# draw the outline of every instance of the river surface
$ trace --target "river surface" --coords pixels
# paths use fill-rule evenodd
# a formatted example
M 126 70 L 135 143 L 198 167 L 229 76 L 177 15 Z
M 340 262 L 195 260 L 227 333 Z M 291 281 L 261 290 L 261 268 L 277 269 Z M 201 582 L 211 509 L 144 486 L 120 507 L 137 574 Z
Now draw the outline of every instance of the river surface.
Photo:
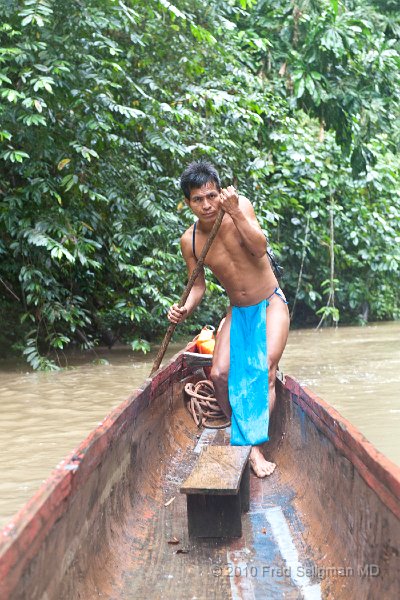
M 123 349 L 97 353 L 101 358 L 109 360 L 109 364 L 93 364 L 93 356 L 69 357 L 71 368 L 51 373 L 31 373 L 22 362 L 17 368 L 15 363 L 0 362 L 0 526 L 5 525 L 7 521 L 32 495 L 62 458 L 71 452 L 102 419 L 147 378 L 154 358 L 153 353 L 144 357 Z M 400 464 L 400 321 L 359 327 L 348 327 L 320 330 L 295 330 L 290 333 L 288 344 L 280 365 L 282 371 L 295 377 L 333 405 L 339 412 L 357 426 L 374 445 L 396 463 Z M 170 357 L 182 347 L 175 344 L 169 350 Z

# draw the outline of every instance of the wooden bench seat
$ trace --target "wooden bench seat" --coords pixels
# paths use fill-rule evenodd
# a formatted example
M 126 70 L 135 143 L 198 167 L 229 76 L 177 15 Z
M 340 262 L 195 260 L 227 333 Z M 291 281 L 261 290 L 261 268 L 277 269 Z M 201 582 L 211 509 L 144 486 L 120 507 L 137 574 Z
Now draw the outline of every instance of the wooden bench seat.
M 185 362 L 188 367 L 197 368 L 206 367 L 210 367 L 212 364 L 213 354 L 201 354 L 197 352 L 184 352 L 184 358 Z
M 242 537 L 241 513 L 249 510 L 249 462 L 250 446 L 208 446 L 203 449 L 197 462 L 189 477 L 179 490 L 187 496 L 188 526 L 190 536 L 199 537 Z

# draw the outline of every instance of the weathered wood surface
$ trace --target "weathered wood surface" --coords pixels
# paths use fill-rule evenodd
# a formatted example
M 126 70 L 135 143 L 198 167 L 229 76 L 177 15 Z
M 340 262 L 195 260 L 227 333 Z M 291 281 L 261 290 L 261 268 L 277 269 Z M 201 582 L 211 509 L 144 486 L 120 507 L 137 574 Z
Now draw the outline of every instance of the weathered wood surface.
M 191 537 L 206 538 L 233 538 L 241 537 L 242 533 L 241 513 L 249 508 L 249 458 L 251 447 L 247 446 L 242 447 L 226 445 L 222 446 L 212 445 L 204 447 L 192 472 L 180 489 L 181 493 L 187 494 L 188 531 Z
M 191 494 L 187 496 L 188 531 L 190 537 L 203 538 L 239 538 L 242 534 L 241 509 L 241 500 L 239 492 L 235 494 L 227 495 Z
M 76 597 L 76 566 L 80 574 L 89 574 L 92 570 L 93 557 L 103 551 L 108 542 L 112 519 L 118 518 L 126 511 L 121 509 L 126 499 L 136 492 L 131 476 L 132 466 L 136 462 L 137 446 L 145 449 L 149 426 L 153 425 L 153 434 L 157 428 L 159 419 L 172 410 L 172 402 L 174 395 L 183 393 L 181 383 L 177 393 L 173 387 L 190 373 L 182 364 L 183 353 L 179 352 L 152 378 L 146 380 L 141 388 L 134 391 L 128 399 L 110 413 L 70 456 L 63 460 L 36 493 L 0 533 L 0 600 L 34 600 L 44 598 L 55 599 Z M 195 344 L 190 344 L 186 349 L 193 350 Z
M 251 446 L 210 446 L 203 449 L 198 461 L 195 467 L 189 477 L 181 487 L 181 492 L 187 494 L 201 494 L 230 495 L 238 493 L 244 469 L 249 458 Z
M 373 446 L 358 429 L 331 406 L 309 389 L 303 387 L 294 379 L 290 377 L 285 377 L 285 389 L 290 391 L 291 400 L 296 403 L 315 425 L 353 465 L 366 482 L 375 492 L 400 521 L 400 467 L 396 465 Z

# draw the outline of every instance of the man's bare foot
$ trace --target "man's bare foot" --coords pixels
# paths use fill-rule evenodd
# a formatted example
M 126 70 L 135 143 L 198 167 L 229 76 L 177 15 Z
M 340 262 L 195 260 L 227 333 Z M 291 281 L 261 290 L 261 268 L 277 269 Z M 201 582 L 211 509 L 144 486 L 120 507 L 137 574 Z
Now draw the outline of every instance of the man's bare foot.
M 251 450 L 250 457 L 250 464 L 253 471 L 257 477 L 262 478 L 272 474 L 276 466 L 276 464 L 268 461 L 265 459 L 259 447 L 253 446 Z

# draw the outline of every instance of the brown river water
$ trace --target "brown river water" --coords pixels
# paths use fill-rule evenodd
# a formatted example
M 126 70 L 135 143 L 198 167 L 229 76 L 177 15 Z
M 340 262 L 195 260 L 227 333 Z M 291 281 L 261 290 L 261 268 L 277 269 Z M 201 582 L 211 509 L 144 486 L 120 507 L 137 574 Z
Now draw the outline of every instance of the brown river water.
M 0 362 L 0 526 L 5 525 L 7 521 L 32 495 L 62 458 L 72 451 L 102 419 L 148 377 L 154 355 L 141 356 L 123 349 L 98 354 L 109 361 L 108 365 L 93 364 L 94 354 L 69 358 L 71 368 L 51 373 L 31 373 L 24 364 Z M 381 452 L 400 465 L 400 321 L 359 327 L 344 327 L 336 329 L 312 330 L 295 330 L 290 333 L 288 344 L 280 365 L 282 371 L 295 377 L 330 403 L 356 426 Z M 169 351 L 169 357 L 179 350 L 181 345 L 173 344 Z

